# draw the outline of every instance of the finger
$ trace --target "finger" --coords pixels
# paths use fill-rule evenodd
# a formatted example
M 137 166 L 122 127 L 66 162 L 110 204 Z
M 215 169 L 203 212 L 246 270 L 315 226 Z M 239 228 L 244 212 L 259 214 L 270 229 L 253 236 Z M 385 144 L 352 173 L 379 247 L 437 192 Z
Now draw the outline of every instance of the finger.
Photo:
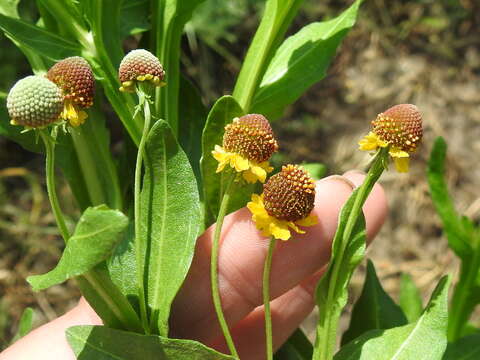
M 101 321 L 87 302 L 82 298 L 77 306 L 62 316 L 34 330 L 30 333 L 16 342 L 0 354 L 0 360 L 29 360 L 33 359 L 40 360 L 75 360 L 76 358 L 67 341 L 65 332 L 69 327 L 77 325 L 100 325 Z
M 271 305 L 273 345 L 275 351 L 281 346 L 299 326 L 302 321 L 310 314 L 314 306 L 314 290 L 317 283 L 324 271 L 324 268 L 281 296 L 273 300 Z M 241 359 L 259 360 L 265 358 L 265 315 L 263 306 L 259 306 L 246 317 L 237 324 L 232 330 L 232 336 L 235 343 Z M 224 353 L 228 353 L 229 351 L 225 343 L 223 336 L 221 336 L 208 345 Z
M 247 209 L 241 209 L 225 218 L 222 234 L 219 258 L 219 284 L 225 316 L 230 325 L 235 324 L 246 316 L 262 302 L 262 271 L 269 240 L 261 236 L 251 221 L 251 214 Z M 329 258 L 331 242 L 336 229 L 339 211 L 352 191 L 351 180 L 337 176 L 325 179 L 317 183 L 314 214 L 320 219 L 318 224 L 307 229 L 306 235 L 296 235 L 290 240 L 286 242 L 279 241 L 274 254 L 272 264 L 271 291 L 272 299 L 288 291 L 326 264 Z M 199 238 L 193 263 L 186 281 L 173 305 L 172 320 L 172 333 L 176 336 L 191 338 L 202 341 L 208 341 L 219 335 L 220 331 L 211 299 L 209 271 L 210 262 L 211 240 L 214 228 L 212 226 Z M 381 222 L 371 216 L 380 216 L 383 220 L 384 216 L 378 211 L 386 206 L 371 204 L 366 211 L 374 210 L 372 215 L 366 213 L 369 235 L 377 232 Z M 382 192 L 375 196 L 376 201 L 386 202 Z M 373 192 L 379 192 L 378 186 Z

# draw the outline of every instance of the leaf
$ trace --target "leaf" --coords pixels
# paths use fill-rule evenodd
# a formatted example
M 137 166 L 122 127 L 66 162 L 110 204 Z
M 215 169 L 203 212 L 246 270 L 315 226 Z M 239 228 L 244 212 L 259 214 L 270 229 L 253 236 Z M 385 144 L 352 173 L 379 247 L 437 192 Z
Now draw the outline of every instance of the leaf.
M 417 288 L 410 275 L 406 274 L 402 274 L 400 285 L 399 304 L 406 316 L 409 322 L 413 322 L 419 318 L 422 312 L 422 299 L 418 289 Z
M 446 335 L 448 316 L 448 289 L 450 282 L 450 277 L 443 277 L 440 281 L 433 293 L 430 301 L 420 318 L 415 322 L 407 325 L 386 330 L 373 330 L 363 335 L 342 348 L 335 356 L 333 360 L 405 360 L 418 359 L 420 355 L 422 360 L 440 360 L 447 346 L 447 340 Z
M 340 43 L 355 23 L 361 0 L 358 0 L 337 17 L 328 21 L 312 23 L 304 27 L 300 31 L 286 39 L 276 52 L 263 77 L 254 98 L 252 105 L 252 112 L 261 113 L 272 119 L 281 116 L 286 106 L 290 105 L 295 101 L 312 85 L 324 78 L 328 67 Z
M 344 239 L 347 221 L 352 214 L 355 199 L 358 195 L 358 188 L 352 194 L 343 207 L 340 213 L 337 229 L 332 246 L 332 256 L 327 270 L 317 286 L 315 294 L 317 305 L 319 309 L 319 321 L 317 328 L 314 359 L 318 359 L 317 351 L 324 351 L 328 352 L 333 349 L 335 340 L 332 334 L 336 333 L 337 326 L 340 314 L 347 301 L 348 294 L 347 289 L 350 279 L 355 269 L 363 258 L 365 251 L 365 241 L 366 235 L 365 224 L 365 220 L 362 212 L 360 211 L 353 226 L 350 236 Z
M 453 343 L 449 343 L 446 351 L 442 359 L 443 360 L 478 360 L 480 357 L 480 334 L 475 334 L 463 338 Z
M 80 55 L 80 48 L 78 44 L 67 40 L 42 28 L 30 24 L 22 20 L 16 19 L 0 14 L 0 29 L 4 31 L 5 35 L 12 39 L 16 43 L 20 44 L 28 49 L 41 55 L 53 61 L 57 61 L 70 56 Z
M 314 180 L 319 180 L 324 177 L 327 171 L 327 167 L 323 164 L 319 163 L 305 163 L 301 165 L 301 166 L 305 168 L 309 173 Z
M 308 360 L 312 358 L 313 350 L 313 346 L 300 328 L 296 330 L 274 355 L 274 360 Z
M 192 260 L 196 241 L 201 226 L 200 204 L 196 180 L 187 157 L 177 142 L 168 125 L 164 120 L 158 120 L 150 131 L 146 142 L 145 159 L 145 172 L 141 197 L 141 207 L 140 214 L 142 243 L 147 244 L 147 248 L 142 250 L 144 264 L 137 264 L 137 269 L 147 268 L 148 273 L 141 277 L 146 279 L 146 297 L 151 313 L 151 327 L 161 335 L 168 335 L 168 322 L 171 304 L 186 276 Z
M 232 96 L 223 96 L 214 104 L 208 115 L 206 124 L 203 131 L 202 138 L 202 152 L 201 167 L 203 183 L 203 191 L 205 211 L 205 227 L 209 226 L 215 222 L 219 210 L 220 200 L 220 195 L 222 184 L 222 173 L 216 173 L 218 163 L 213 157 L 211 153 L 214 149 L 215 145 L 221 145 L 223 141 L 224 127 L 236 117 L 244 115 L 242 108 Z M 233 192 L 228 212 L 232 212 L 246 205 L 252 192 L 252 186 L 241 186 Z
M 367 264 L 367 271 L 363 288 L 362 293 L 353 308 L 349 327 L 342 337 L 342 344 L 345 344 L 358 337 L 369 330 L 380 329 L 388 329 L 407 324 L 407 319 L 402 310 L 383 289 L 381 284 L 378 279 L 376 273 L 373 263 L 369 260 Z
M 444 179 L 445 171 L 445 162 L 447 146 L 443 137 L 438 137 L 435 141 L 429 160 L 427 173 L 431 196 L 438 214 L 442 221 L 444 230 L 448 239 L 449 245 L 456 254 L 462 259 L 466 257 L 471 256 L 473 252 L 472 248 L 468 242 L 469 236 L 463 225 L 460 217 L 455 210 L 453 202 L 448 192 L 448 188 Z
M 123 0 L 121 5 L 120 26 L 120 30 L 122 37 L 138 34 L 146 31 L 150 29 L 150 23 L 148 22 L 149 10 L 149 0 Z
M 19 322 L 19 325 L 18 330 L 16 334 L 12 340 L 12 343 L 23 337 L 29 333 L 32 329 L 33 323 L 33 318 L 34 312 L 32 308 L 28 307 L 23 311 L 23 312 Z
M 18 9 L 17 11 L 18 5 L 20 0 L 2 0 L 0 3 L 0 14 L 13 18 L 18 18 Z
M 66 337 L 78 360 L 155 360 L 159 359 L 166 360 L 232 360 L 235 358 L 220 353 L 196 341 L 188 340 L 171 339 L 153 335 L 144 335 L 112 329 L 101 326 L 75 326 L 69 328 L 66 332 Z
M 59 262 L 55 268 L 46 274 L 30 276 L 27 280 L 32 286 L 34 291 L 42 290 L 76 276 L 82 275 L 107 258 L 111 253 L 119 238 L 120 233 L 124 230 L 128 223 L 127 217 L 117 210 L 111 210 L 104 206 L 99 206 L 94 208 L 88 208 L 81 217 L 73 235 L 70 238 Z
M 179 121 L 180 125 L 179 132 L 179 140 L 180 144 L 187 155 L 196 177 L 200 190 L 201 188 L 200 159 L 202 152 L 202 134 L 207 116 L 207 111 L 202 101 L 199 93 L 197 89 L 188 79 L 182 76 L 180 80 L 180 92 L 182 95 L 180 99 L 179 114 Z
M 235 85 L 233 96 L 247 113 L 251 113 L 251 103 L 254 96 L 258 89 L 259 84 L 276 50 L 283 38 L 285 33 L 303 1 L 304 0 L 267 0 L 261 22 L 250 45 L 242 65 L 241 70 Z

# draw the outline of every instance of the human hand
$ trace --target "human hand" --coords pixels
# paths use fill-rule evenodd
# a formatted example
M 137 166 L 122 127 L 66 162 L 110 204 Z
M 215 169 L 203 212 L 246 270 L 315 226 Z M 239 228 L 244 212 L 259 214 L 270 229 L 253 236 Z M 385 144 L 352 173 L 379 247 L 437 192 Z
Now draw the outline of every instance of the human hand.
M 271 274 L 271 304 L 274 348 L 278 348 L 299 325 L 314 307 L 313 293 L 317 282 L 330 256 L 330 247 L 336 228 L 339 211 L 353 190 L 353 186 L 361 185 L 364 176 L 356 172 L 347 172 L 343 177 L 334 176 L 318 181 L 316 189 L 315 213 L 320 223 L 308 229 L 306 235 L 296 235 L 288 242 L 278 242 L 274 253 Z M 241 358 L 251 360 L 264 359 L 264 316 L 262 304 L 262 273 L 268 242 L 255 228 L 249 211 L 244 208 L 226 217 L 222 231 L 219 261 L 219 284 L 225 317 L 232 328 L 232 334 Z M 210 254 L 213 231 L 212 226 L 198 239 L 195 256 L 188 276 L 172 307 L 171 336 L 198 340 L 223 352 L 227 351 L 212 303 L 210 285 Z M 92 324 L 97 326 L 102 322 L 83 298 L 76 307 L 64 315 L 30 333 L 0 354 L 0 360 L 57 360 L 68 360 L 76 358 L 65 339 L 65 330 L 71 326 Z M 366 219 L 368 240 L 372 239 L 383 224 L 387 211 L 385 194 L 377 183 L 365 204 L 364 209 Z

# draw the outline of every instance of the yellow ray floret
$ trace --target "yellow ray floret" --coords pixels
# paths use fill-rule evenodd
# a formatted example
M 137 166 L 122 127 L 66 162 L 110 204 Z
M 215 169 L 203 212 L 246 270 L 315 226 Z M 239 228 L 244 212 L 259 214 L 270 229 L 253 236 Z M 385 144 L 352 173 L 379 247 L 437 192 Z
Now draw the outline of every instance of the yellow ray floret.
M 63 119 L 67 120 L 72 127 L 76 127 L 82 125 L 85 121 L 85 120 L 88 116 L 86 112 L 82 110 L 77 109 L 70 100 L 66 100 L 65 103 L 61 116 Z
M 267 237 L 272 236 L 276 239 L 287 240 L 291 237 L 291 230 L 301 234 L 306 232 L 297 226 L 311 226 L 317 224 L 318 222 L 316 215 L 311 214 L 305 218 L 294 222 L 291 221 L 281 220 L 269 215 L 265 208 L 263 201 L 263 195 L 252 194 L 252 201 L 247 204 L 247 208 L 252 212 L 252 220 L 255 222 L 257 229 L 261 231 L 263 236 Z
M 221 146 L 215 144 L 215 149 L 212 153 L 213 157 L 219 162 L 216 172 L 219 173 L 228 165 L 237 172 L 241 172 L 244 179 L 249 183 L 255 183 L 256 181 L 265 182 L 267 174 L 273 171 L 273 167 L 270 166 L 268 161 L 257 163 L 247 159 L 237 153 L 225 151 Z
M 371 132 L 359 141 L 359 149 L 365 151 L 373 151 L 379 148 L 383 148 L 388 147 L 389 143 L 382 140 L 373 132 Z M 396 169 L 399 172 L 408 172 L 409 168 L 409 153 L 395 147 L 390 147 L 389 151 L 389 155 L 393 158 Z

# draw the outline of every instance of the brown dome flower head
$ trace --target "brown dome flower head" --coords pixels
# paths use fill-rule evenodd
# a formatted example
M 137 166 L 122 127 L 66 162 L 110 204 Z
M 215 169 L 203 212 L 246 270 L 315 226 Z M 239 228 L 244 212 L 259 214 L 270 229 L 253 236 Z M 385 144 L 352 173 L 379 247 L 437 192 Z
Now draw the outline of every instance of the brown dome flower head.
M 273 153 L 278 150 L 278 144 L 274 137 L 272 129 L 268 121 L 263 115 L 255 114 L 249 114 L 238 118 L 234 118 L 232 122 L 225 127 L 225 131 L 223 139 L 223 147 L 216 145 L 212 154 L 219 163 L 217 170 L 219 173 L 228 164 L 238 172 L 242 172 L 244 179 L 252 184 L 258 180 L 264 182 L 267 174 L 273 170 L 270 166 L 268 162 Z
M 64 110 L 61 116 L 73 126 L 78 126 L 84 123 L 88 115 L 82 110 L 93 105 L 93 101 L 95 85 L 95 79 L 91 68 L 86 60 L 78 56 L 74 56 L 62 60 L 51 67 L 46 76 L 50 80 L 59 86 L 63 93 L 65 100 Z
M 409 154 L 415 152 L 421 142 L 423 133 L 422 124 L 422 117 L 417 107 L 411 104 L 400 104 L 392 107 L 384 112 L 379 114 L 376 119 L 372 121 L 372 131 L 359 142 L 360 149 L 368 151 L 389 146 L 389 153 L 394 160 L 398 172 L 407 172 L 409 165 Z
M 20 125 L 32 128 L 42 128 L 58 121 L 64 105 L 63 97 L 60 89 L 51 81 L 41 76 L 29 76 L 20 80 L 13 86 L 8 95 L 7 100 L 7 107 L 12 125 Z
M 295 165 L 287 165 L 282 167 L 281 171 L 273 176 L 265 183 L 262 195 L 252 195 L 252 201 L 246 205 L 252 213 L 257 227 L 266 236 L 273 236 L 276 238 L 286 240 L 291 237 L 290 228 L 299 233 L 305 233 L 297 226 L 310 226 L 316 224 L 317 220 L 316 216 L 310 214 L 314 207 L 315 195 L 315 183 L 306 170 L 299 166 Z
M 122 85 L 120 88 L 121 91 L 133 92 L 137 81 L 144 82 L 146 81 L 155 86 L 164 86 L 163 80 L 165 76 L 165 72 L 157 57 L 148 51 L 143 49 L 137 49 L 129 52 L 121 61 L 119 69 L 119 78 Z

